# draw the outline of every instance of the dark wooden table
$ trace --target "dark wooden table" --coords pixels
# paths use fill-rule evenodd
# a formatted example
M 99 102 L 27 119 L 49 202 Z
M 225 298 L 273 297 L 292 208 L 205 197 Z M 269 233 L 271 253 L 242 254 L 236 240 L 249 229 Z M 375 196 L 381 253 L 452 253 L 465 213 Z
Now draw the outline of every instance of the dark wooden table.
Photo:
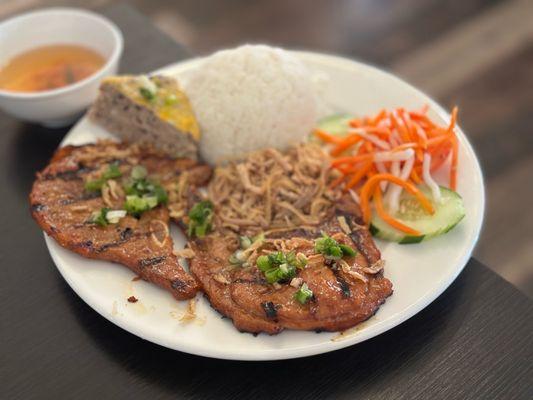
M 464 271 L 445 293 L 418 315 L 387 333 L 347 349 L 303 359 L 271 362 L 232 362 L 198 357 L 163 348 L 127 333 L 100 316 L 78 298 L 61 277 L 49 256 L 41 232 L 29 217 L 27 198 L 35 172 L 42 168 L 68 129 L 50 130 L 22 123 L 2 114 L 0 118 L 0 179 L 2 211 L 0 215 L 1 248 L 0 259 L 3 275 L 0 281 L 0 399 L 66 399 L 123 398 L 127 399 L 214 398 L 293 399 L 346 398 L 373 399 L 533 399 L 533 302 L 509 284 L 474 259 L 470 260 Z M 145 72 L 186 57 L 186 51 L 154 28 L 148 21 L 133 9 L 126 6 L 115 6 L 104 11 L 123 29 L 126 45 L 122 65 L 123 72 Z

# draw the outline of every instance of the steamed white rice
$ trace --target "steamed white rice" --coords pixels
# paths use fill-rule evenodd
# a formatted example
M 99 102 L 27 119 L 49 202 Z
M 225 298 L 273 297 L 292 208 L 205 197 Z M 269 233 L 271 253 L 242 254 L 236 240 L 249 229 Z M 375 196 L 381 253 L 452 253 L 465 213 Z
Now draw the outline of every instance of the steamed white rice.
M 194 70 L 185 83 L 185 90 L 190 99 L 201 129 L 200 152 L 203 159 L 211 164 L 239 158 L 251 151 L 272 147 L 283 150 L 293 144 L 302 140 L 313 130 L 317 117 L 317 101 L 311 74 L 303 64 L 293 55 L 281 49 L 260 45 L 246 45 L 235 49 L 220 51 L 207 58 L 200 67 Z

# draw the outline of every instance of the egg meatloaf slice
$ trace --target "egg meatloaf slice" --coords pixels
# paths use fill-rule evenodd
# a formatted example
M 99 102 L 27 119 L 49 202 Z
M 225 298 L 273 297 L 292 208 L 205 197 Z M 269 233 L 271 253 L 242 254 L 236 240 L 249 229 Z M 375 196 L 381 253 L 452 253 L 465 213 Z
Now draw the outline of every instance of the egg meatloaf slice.
M 167 206 L 161 205 L 144 212 L 138 217 L 127 215 L 117 222 L 101 226 L 91 221 L 91 215 L 105 207 L 114 210 L 124 208 L 125 194 L 123 185 L 134 166 L 141 165 L 145 167 L 150 178 L 160 183 L 168 194 L 168 206 L 178 208 L 187 203 L 178 194 L 178 186 L 187 184 L 190 191 L 209 180 L 211 169 L 190 159 L 175 159 L 146 145 L 130 145 L 108 141 L 101 141 L 95 144 L 79 146 L 67 146 L 59 149 L 47 167 L 38 174 L 30 195 L 31 214 L 45 232 L 56 240 L 58 244 L 87 258 L 106 260 L 122 264 L 128 267 L 147 281 L 154 283 L 171 292 L 176 299 L 192 298 L 198 290 L 198 282 L 182 268 L 173 252 L 173 243 L 169 233 L 169 212 Z M 87 191 L 86 182 L 102 176 L 112 162 L 122 175 L 106 181 L 100 192 Z
M 154 76 L 150 77 L 142 76 L 115 76 L 104 79 L 100 87 L 99 95 L 90 110 L 89 115 L 90 119 L 102 126 L 125 141 L 132 142 L 148 142 L 169 154 L 175 157 L 185 157 L 197 160 L 198 153 L 199 127 L 188 99 L 175 79 L 165 76 Z
M 359 207 L 348 195 L 338 201 L 328 217 L 314 230 L 301 230 L 283 231 L 267 236 L 258 248 L 253 250 L 256 256 L 282 250 L 304 255 L 308 259 L 306 267 L 297 270 L 297 276 L 289 282 L 269 284 L 255 262 L 241 265 L 232 264 L 231 258 L 239 248 L 239 236 L 226 230 L 216 230 L 205 237 L 192 240 L 190 245 L 195 254 L 190 261 L 190 270 L 197 277 L 213 307 L 229 318 L 240 331 L 275 334 L 285 329 L 338 331 L 349 328 L 371 317 L 392 292 L 392 284 L 383 274 L 383 262 L 367 228 L 363 226 Z M 323 232 L 340 243 L 349 246 L 357 251 L 356 255 L 332 262 L 315 251 L 315 239 L 321 237 Z M 304 282 L 312 292 L 312 298 L 304 304 L 298 301 L 295 295 Z

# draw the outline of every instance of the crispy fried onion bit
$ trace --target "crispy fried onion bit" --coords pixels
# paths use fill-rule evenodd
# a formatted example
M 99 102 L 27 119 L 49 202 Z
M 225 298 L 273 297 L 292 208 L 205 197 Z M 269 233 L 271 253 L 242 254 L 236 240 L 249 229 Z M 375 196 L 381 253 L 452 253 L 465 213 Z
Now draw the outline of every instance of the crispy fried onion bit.
M 150 236 L 152 241 L 159 247 L 163 247 L 165 244 L 169 236 L 169 230 L 168 225 L 164 222 L 160 220 L 152 220 L 149 225 L 150 231 Z
M 178 258 L 191 259 L 195 256 L 195 251 L 188 247 L 185 248 L 180 250 L 175 250 L 173 251 L 174 255 L 178 257 Z
M 196 319 L 196 299 L 192 298 L 194 299 L 189 300 L 186 311 L 185 312 L 179 319 L 181 323 L 185 324 L 190 322 Z
M 368 280 L 369 279 L 362 274 L 352 269 L 352 267 L 345 261 L 341 259 L 341 260 L 338 261 L 340 267 L 343 272 L 351 276 L 355 279 L 359 280 L 367 284 Z
M 169 195 L 169 205 L 168 203 L 169 213 L 170 217 L 175 218 L 179 218 L 183 217 L 186 213 L 187 205 L 187 196 L 189 192 L 189 174 L 187 171 L 183 171 L 180 175 L 178 181 L 173 183 L 170 188 Z
M 208 193 L 216 208 L 218 221 L 222 226 L 238 231 L 257 232 L 269 229 L 280 229 L 305 226 L 312 230 L 321 222 L 334 201 L 338 199 L 339 193 L 329 188 L 329 184 L 335 177 L 335 172 L 329 168 L 330 161 L 328 156 L 317 144 L 301 144 L 283 153 L 272 148 L 252 153 L 245 159 L 216 169 L 213 178 L 208 187 Z
M 109 207 L 113 207 L 117 200 L 120 200 L 124 198 L 125 194 L 123 190 L 117 182 L 113 179 L 109 179 L 102 187 L 102 197 L 105 205 Z

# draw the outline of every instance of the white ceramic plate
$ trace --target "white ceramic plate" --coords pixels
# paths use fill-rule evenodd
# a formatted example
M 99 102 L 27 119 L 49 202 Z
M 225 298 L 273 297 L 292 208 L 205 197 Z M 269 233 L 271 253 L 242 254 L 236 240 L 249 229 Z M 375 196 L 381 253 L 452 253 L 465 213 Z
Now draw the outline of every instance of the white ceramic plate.
M 150 341 L 179 351 L 216 358 L 245 360 L 269 360 L 294 358 L 327 352 L 356 344 L 391 329 L 419 312 L 441 294 L 455 279 L 468 261 L 479 234 L 484 212 L 484 187 L 479 165 L 471 146 L 463 133 L 459 130 L 460 148 L 458 191 L 463 196 L 466 209 L 466 218 L 450 233 L 430 241 L 414 245 L 399 245 L 377 241 L 386 262 L 385 274 L 394 284 L 394 293 L 373 317 L 359 326 L 342 334 L 287 331 L 275 336 L 243 334 L 238 332 L 229 321 L 213 310 L 202 296 L 198 294 L 197 319 L 185 325 L 178 320 L 186 310 L 187 302 L 176 302 L 168 292 L 143 281 L 132 282 L 134 274 L 125 267 L 107 262 L 88 260 L 60 247 L 50 238 L 46 238 L 48 248 L 59 270 L 68 283 L 83 300 L 104 317 L 131 333 Z M 431 117 L 444 123 L 450 117 L 443 109 L 427 96 L 394 76 L 372 67 L 342 58 L 320 54 L 297 52 L 298 56 L 314 71 L 326 73 L 331 80 L 324 87 L 324 98 L 334 110 L 362 114 L 375 113 L 380 109 L 401 106 L 411 109 L 429 104 Z M 84 118 L 66 137 L 63 144 L 81 144 L 110 135 Z M 191 60 L 162 69 L 164 73 L 183 77 L 201 61 Z M 184 246 L 184 236 L 174 227 L 172 233 L 177 248 Z M 140 300 L 136 303 L 128 303 L 126 299 L 133 294 Z

